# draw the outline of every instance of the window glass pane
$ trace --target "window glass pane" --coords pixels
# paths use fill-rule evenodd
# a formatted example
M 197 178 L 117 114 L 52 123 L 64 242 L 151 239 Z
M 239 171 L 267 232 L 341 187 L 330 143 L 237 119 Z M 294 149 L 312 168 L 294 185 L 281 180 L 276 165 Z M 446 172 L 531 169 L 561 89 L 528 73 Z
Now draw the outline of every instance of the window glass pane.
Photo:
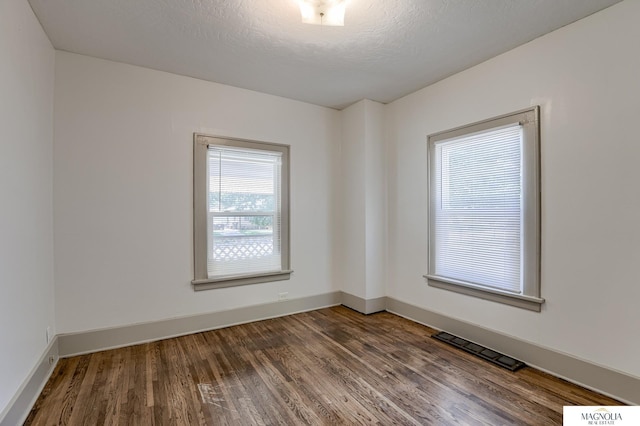
M 218 278 L 228 275 L 240 275 L 253 273 L 278 271 L 282 269 L 281 258 L 280 234 L 281 216 L 280 195 L 281 153 L 214 146 L 210 146 L 208 162 L 209 194 L 208 260 L 207 265 L 209 278 Z
M 521 264 L 521 192 L 522 132 L 519 125 L 437 143 L 435 147 L 436 162 L 435 181 L 435 259 L 434 269 L 436 275 L 474 284 L 500 289 L 516 293 L 522 293 Z
M 516 127 L 473 136 L 442 144 L 437 148 L 441 150 L 443 181 L 443 209 L 486 209 L 519 208 L 521 189 L 521 144 L 520 127 Z
M 272 211 L 276 210 L 277 179 L 280 162 L 280 153 L 269 154 L 212 148 L 209 152 L 209 205 L 211 210 L 220 211 Z
M 274 233 L 273 216 L 260 215 L 258 216 L 212 216 L 213 227 L 211 243 L 211 255 L 209 263 L 209 274 L 213 276 L 220 275 L 235 275 L 250 272 L 276 271 L 281 269 L 279 245 L 279 238 Z

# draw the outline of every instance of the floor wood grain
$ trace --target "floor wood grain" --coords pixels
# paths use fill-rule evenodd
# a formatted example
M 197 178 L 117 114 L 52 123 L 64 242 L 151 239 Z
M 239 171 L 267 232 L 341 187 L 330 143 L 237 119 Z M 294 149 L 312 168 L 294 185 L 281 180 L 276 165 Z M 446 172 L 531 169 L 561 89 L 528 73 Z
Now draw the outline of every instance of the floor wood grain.
M 469 425 L 561 425 L 563 405 L 621 405 L 616 401 L 528 367 L 513 373 L 431 338 L 434 330 L 389 313 L 381 313 L 365 316 L 344 307 L 335 307 L 139 345 L 60 360 L 25 424 L 30 425 L 312 425 L 336 424 Z

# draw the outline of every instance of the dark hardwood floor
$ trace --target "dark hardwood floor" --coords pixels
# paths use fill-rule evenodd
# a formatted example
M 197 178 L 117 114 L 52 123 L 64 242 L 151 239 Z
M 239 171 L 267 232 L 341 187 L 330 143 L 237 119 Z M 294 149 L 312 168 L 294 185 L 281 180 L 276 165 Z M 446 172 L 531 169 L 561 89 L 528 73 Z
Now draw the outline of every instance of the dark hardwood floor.
M 467 425 L 562 424 L 562 405 L 620 405 L 619 402 L 528 367 L 513 373 L 431 338 L 434 330 L 389 313 L 381 313 L 365 316 L 344 307 L 335 307 L 166 340 L 60 360 L 52 376 L 27 419 L 26 425 L 299 425 L 348 424 Z

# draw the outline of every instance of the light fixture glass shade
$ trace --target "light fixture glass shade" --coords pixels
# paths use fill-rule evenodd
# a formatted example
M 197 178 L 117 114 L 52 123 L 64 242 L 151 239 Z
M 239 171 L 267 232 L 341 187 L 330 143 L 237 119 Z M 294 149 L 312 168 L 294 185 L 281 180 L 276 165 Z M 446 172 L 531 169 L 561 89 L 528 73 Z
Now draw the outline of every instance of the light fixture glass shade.
M 346 0 L 298 0 L 299 2 L 301 13 L 303 23 L 331 26 L 344 26 L 344 19 L 346 4 Z

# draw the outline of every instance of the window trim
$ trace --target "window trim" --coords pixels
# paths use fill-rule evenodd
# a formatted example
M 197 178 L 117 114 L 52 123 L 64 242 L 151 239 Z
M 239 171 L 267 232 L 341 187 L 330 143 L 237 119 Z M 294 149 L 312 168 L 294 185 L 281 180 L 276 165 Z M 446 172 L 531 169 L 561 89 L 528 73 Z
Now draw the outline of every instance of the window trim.
M 290 268 L 290 174 L 289 169 L 290 149 L 289 145 L 241 139 L 230 138 L 194 133 L 193 158 L 193 214 L 194 278 L 191 282 L 195 291 L 285 280 L 289 279 L 292 272 Z M 282 156 L 281 175 L 281 221 L 280 229 L 281 249 L 281 271 L 271 271 L 263 273 L 254 273 L 216 278 L 209 278 L 207 263 L 208 250 L 207 211 L 208 206 L 207 187 L 207 157 L 209 145 L 280 152 Z
M 545 300 L 541 298 L 540 279 L 540 256 L 541 244 L 540 228 L 540 139 L 539 106 L 533 107 L 444 131 L 432 134 L 427 137 L 428 187 L 428 272 L 424 277 L 430 286 L 526 309 L 539 312 Z M 433 272 L 435 260 L 435 243 L 431 236 L 435 234 L 435 206 L 432 187 L 436 158 L 432 154 L 434 145 L 438 142 L 516 124 L 522 125 L 523 137 L 522 169 L 523 179 L 523 198 L 522 242 L 523 294 L 517 294 L 436 275 Z

